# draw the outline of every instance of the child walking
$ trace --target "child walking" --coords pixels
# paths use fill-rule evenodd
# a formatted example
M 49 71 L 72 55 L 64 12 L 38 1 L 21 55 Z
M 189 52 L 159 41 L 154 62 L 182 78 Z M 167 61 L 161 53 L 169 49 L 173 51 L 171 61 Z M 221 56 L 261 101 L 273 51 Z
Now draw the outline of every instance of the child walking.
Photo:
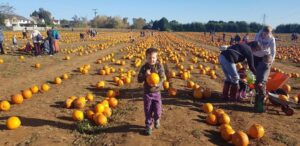
M 142 66 L 138 75 L 138 82 L 140 83 L 144 82 L 144 94 L 143 99 L 144 97 L 144 103 L 145 121 L 146 127 L 145 134 L 150 135 L 151 135 L 152 131 L 152 127 L 153 121 L 154 119 L 154 127 L 158 129 L 160 126 L 160 119 L 162 111 L 162 106 L 161 95 L 160 91 L 162 86 L 163 81 L 165 78 L 165 72 L 162 64 L 160 64 L 157 60 L 158 50 L 155 48 L 150 48 L 146 50 L 146 63 Z M 152 73 L 156 73 L 160 76 L 160 80 L 159 84 L 154 86 L 154 87 L 149 85 L 146 81 L 147 76 L 148 76 Z
M 12 39 L 12 45 L 11 54 L 15 51 L 13 50 L 17 50 L 18 49 L 18 45 L 16 35 L 14 35 Z

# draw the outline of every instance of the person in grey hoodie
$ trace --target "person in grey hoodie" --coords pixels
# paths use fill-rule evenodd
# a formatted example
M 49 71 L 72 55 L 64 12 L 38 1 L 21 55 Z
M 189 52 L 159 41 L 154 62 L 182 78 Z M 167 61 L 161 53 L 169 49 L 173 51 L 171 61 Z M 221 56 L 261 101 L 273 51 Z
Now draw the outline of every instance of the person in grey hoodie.
M 2 28 L 0 26 L 0 53 L 3 54 L 4 54 L 3 41 L 4 43 L 4 37 Z
M 276 44 L 274 36 L 272 34 L 272 28 L 269 26 L 264 26 L 255 37 L 255 41 L 258 41 L 261 45 L 261 50 L 254 52 L 253 51 L 254 59 L 254 65 L 257 71 L 256 76 L 255 88 L 256 92 L 255 101 L 255 106 L 254 104 L 255 111 L 260 113 L 265 111 L 263 105 L 264 99 L 266 95 L 266 84 L 270 72 L 271 66 L 275 59 L 276 53 Z

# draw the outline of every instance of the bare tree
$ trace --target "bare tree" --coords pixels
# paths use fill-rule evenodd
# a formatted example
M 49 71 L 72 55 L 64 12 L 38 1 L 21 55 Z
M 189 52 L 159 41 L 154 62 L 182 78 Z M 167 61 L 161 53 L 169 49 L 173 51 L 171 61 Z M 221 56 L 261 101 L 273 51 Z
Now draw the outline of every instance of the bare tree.
M 14 14 L 15 8 L 7 3 L 6 4 L 2 3 L 1 5 L 0 3 L 0 14 Z

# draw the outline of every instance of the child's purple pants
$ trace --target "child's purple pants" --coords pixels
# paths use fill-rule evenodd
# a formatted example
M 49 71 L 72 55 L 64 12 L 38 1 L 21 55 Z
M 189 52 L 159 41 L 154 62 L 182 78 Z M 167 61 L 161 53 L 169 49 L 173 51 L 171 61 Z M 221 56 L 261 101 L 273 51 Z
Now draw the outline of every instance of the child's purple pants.
M 148 128 L 152 126 L 153 120 L 157 120 L 161 117 L 162 107 L 161 95 L 160 92 L 157 92 L 153 93 L 145 93 L 144 96 L 144 104 L 145 120 L 146 127 Z

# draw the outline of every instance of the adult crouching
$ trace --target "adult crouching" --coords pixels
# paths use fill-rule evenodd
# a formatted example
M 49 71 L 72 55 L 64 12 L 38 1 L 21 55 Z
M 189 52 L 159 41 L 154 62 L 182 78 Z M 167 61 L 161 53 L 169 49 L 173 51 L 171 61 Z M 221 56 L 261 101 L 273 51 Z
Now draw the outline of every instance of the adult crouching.
M 227 48 L 226 50 L 222 51 L 219 57 L 219 61 L 220 63 L 225 76 L 225 79 L 223 89 L 223 98 L 227 101 L 237 101 L 238 85 L 240 78 L 236 67 L 236 63 L 242 62 L 245 60 L 247 60 L 249 68 L 253 73 L 254 74 L 256 74 L 256 70 L 254 66 L 253 52 L 254 52 L 260 49 L 260 44 L 256 41 L 255 41 L 243 44 L 239 44 L 233 45 Z

